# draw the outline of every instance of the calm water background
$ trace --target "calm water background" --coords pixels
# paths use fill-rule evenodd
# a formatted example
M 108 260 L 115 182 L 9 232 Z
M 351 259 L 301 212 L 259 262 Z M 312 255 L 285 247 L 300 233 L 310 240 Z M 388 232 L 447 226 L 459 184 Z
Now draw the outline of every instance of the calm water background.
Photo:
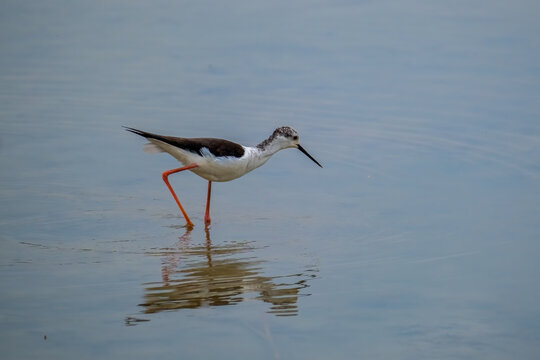
M 0 347 L 3 359 L 179 358 L 184 359 L 396 359 L 538 359 L 540 352 L 540 25 L 538 1 L 465 1 L 439 2 L 421 1 L 234 1 L 230 2 L 144 1 L 1 1 L 0 10 Z M 222 137 L 254 146 L 279 125 L 293 125 L 300 133 L 303 146 L 325 166 L 321 170 L 296 150 L 282 151 L 261 168 L 238 181 L 214 184 L 211 228 L 205 233 L 203 222 L 206 182 L 191 173 L 170 178 L 197 227 L 188 232 L 160 177 L 162 171 L 178 166 L 172 157 L 142 153 L 143 140 L 122 130 L 121 124 L 170 135 Z

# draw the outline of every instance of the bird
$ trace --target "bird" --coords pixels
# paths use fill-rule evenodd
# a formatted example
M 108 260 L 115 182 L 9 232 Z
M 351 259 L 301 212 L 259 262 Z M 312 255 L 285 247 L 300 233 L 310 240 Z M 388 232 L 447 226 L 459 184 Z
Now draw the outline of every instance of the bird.
M 150 141 L 143 146 L 146 153 L 168 153 L 178 160 L 183 166 L 179 168 L 169 170 L 162 172 L 162 178 L 172 195 L 184 217 L 189 228 L 194 227 L 193 223 L 184 209 L 168 180 L 168 176 L 183 171 L 188 170 L 208 181 L 208 187 L 205 217 L 205 226 L 211 225 L 210 210 L 210 203 L 212 182 L 227 182 L 238 178 L 265 164 L 278 151 L 289 148 L 297 148 L 322 169 L 321 164 L 316 160 L 300 145 L 298 132 L 290 126 L 282 126 L 274 130 L 270 136 L 256 146 L 245 146 L 228 140 L 217 138 L 188 138 L 160 135 L 124 126 L 127 131 L 141 136 Z

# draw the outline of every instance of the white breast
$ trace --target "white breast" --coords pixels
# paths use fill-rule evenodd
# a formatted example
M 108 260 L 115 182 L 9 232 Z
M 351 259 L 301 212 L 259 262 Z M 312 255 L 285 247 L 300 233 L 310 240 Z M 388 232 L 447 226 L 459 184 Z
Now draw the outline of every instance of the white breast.
M 196 153 L 190 152 L 155 139 L 148 140 L 159 149 L 148 148 L 154 152 L 161 150 L 170 154 L 186 166 L 195 163 L 199 166 L 190 170 L 192 172 L 209 181 L 222 182 L 233 180 L 242 176 L 265 163 L 269 157 L 263 156 L 257 148 L 249 147 L 244 147 L 244 153 L 242 157 L 216 157 L 205 148 L 201 148 L 202 156 Z

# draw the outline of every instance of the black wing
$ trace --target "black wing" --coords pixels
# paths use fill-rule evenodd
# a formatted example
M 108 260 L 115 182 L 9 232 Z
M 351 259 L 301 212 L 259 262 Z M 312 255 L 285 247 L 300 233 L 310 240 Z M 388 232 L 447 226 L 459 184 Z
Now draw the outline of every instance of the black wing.
M 203 156 L 202 148 L 207 148 L 215 157 L 224 157 L 229 156 L 238 158 L 244 155 L 244 149 L 241 145 L 224 139 L 208 138 L 185 138 L 166 136 L 151 133 L 128 127 L 123 127 L 128 131 L 149 139 L 155 139 L 177 147 Z

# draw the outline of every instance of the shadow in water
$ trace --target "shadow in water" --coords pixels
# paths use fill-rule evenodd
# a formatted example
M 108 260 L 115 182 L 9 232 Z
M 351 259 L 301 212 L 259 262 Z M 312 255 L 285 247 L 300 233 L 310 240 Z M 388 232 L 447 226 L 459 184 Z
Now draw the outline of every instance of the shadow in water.
M 250 246 L 250 242 L 238 242 L 214 246 L 211 241 L 209 229 L 206 229 L 206 241 L 204 245 L 191 246 L 191 230 L 187 230 L 179 240 L 174 248 L 164 249 L 157 254 L 162 256 L 161 282 L 146 283 L 144 302 L 139 305 L 145 308 L 144 313 L 148 314 L 168 310 L 191 309 L 210 306 L 236 305 L 246 300 L 255 299 L 271 304 L 267 312 L 280 316 L 294 316 L 298 314 L 298 300 L 300 296 L 309 296 L 310 294 L 300 291 L 309 287 L 308 281 L 316 276 L 318 270 L 314 267 L 306 268 L 297 273 L 277 276 L 262 276 L 264 261 L 255 257 L 254 253 L 257 249 Z

